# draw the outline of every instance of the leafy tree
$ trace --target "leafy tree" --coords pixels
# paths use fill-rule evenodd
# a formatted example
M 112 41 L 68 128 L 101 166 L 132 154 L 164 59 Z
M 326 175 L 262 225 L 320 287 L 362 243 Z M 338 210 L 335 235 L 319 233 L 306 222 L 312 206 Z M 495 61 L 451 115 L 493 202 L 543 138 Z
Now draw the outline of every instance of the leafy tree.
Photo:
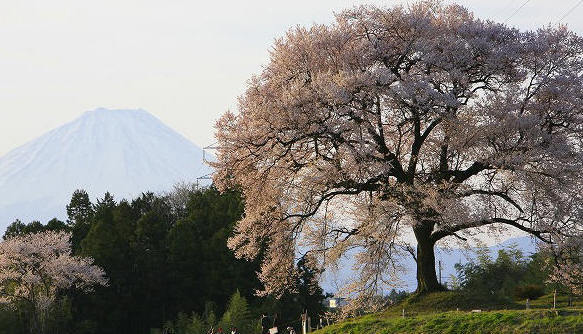
M 19 219 L 17 219 L 7 227 L 5 233 L 4 231 L 3 239 L 5 240 L 12 237 L 24 234 L 26 233 L 27 228 L 26 224 L 22 223 Z
M 389 302 L 391 305 L 396 304 L 406 299 L 411 294 L 408 292 L 403 290 L 399 291 L 394 290 L 396 289 L 391 289 L 391 290 L 387 297 L 388 297 Z
M 204 190 L 192 192 L 186 208 L 187 215 L 179 220 L 168 232 L 168 261 L 171 283 L 169 287 L 169 294 L 174 298 L 173 302 L 180 310 L 193 310 L 199 313 L 203 312 L 201 301 L 214 301 L 217 305 L 221 305 L 215 312 L 223 312 L 222 307 L 228 303 L 230 296 L 230 292 L 237 288 L 244 296 L 250 296 L 259 285 L 255 275 L 259 265 L 257 261 L 249 263 L 245 261 L 236 259 L 226 246 L 228 237 L 232 232 L 235 221 L 240 218 L 243 212 L 243 202 L 239 194 L 234 191 L 221 194 L 212 187 Z M 185 290 L 192 290 L 190 297 L 183 294 Z M 199 289 L 193 287 L 205 287 Z
M 69 231 L 69 227 L 63 222 L 53 217 L 45 226 L 38 221 L 33 221 L 27 225 L 23 223 L 18 219 L 14 222 L 8 226 L 3 236 L 4 240 L 14 237 L 28 234 L 32 234 L 47 231 Z
M 275 42 L 268 66 L 252 80 L 240 100 L 238 113 L 227 112 L 217 124 L 218 152 L 214 182 L 220 190 L 239 186 L 246 201 L 245 213 L 228 245 L 242 258 L 256 258 L 267 245 L 260 276 L 266 293 L 278 295 L 293 287 L 298 242 L 319 259 L 310 263 L 315 266 L 333 266 L 348 250 L 355 251 L 360 275 L 355 275 L 348 292 L 372 297 L 399 273 L 395 262 L 405 241 L 399 237 L 407 233 L 416 237 L 417 293 L 444 289 L 436 279 L 434 246 L 445 237 L 465 238 L 463 233 L 478 227 L 499 233 L 499 227 L 519 229 L 547 242 L 579 234 L 581 230 L 583 166 L 581 145 L 583 122 L 582 102 L 583 39 L 563 26 L 523 32 L 498 23 L 480 20 L 463 7 L 425 0 L 410 6 L 385 9 L 362 7 L 340 13 L 333 24 L 294 28 Z
M 56 218 L 54 218 L 47 222 L 47 223 L 44 227 L 43 231 L 68 231 L 70 230 L 69 226 L 65 223 Z
M 278 299 L 271 296 L 264 299 L 258 309 L 264 314 L 268 315 L 269 319 L 268 323 L 272 324 L 276 314 L 280 323 L 291 324 L 296 324 L 296 331 L 299 332 L 298 321 L 303 313 L 307 312 L 315 325 L 319 318 L 322 317 L 325 310 L 323 302 L 326 297 L 323 292 L 316 279 L 320 276 L 311 267 L 306 265 L 306 259 L 302 258 L 297 264 L 298 275 L 295 283 L 296 291 L 286 293 Z
M 133 333 L 144 332 L 149 322 L 142 319 L 138 316 L 142 308 L 146 308 L 151 305 L 145 305 L 140 298 L 139 287 L 143 278 L 138 276 L 137 265 L 131 243 L 134 238 L 136 220 L 134 212 L 126 201 L 121 201 L 117 206 L 111 197 L 105 196 L 103 200 L 98 201 L 95 215 L 92 220 L 89 231 L 81 243 L 79 253 L 94 258 L 96 263 L 106 270 L 110 279 L 110 287 L 98 289 L 92 297 L 76 296 L 76 300 L 84 307 L 77 308 L 76 319 L 90 323 L 99 324 L 99 333 L 115 333 L 120 332 Z
M 170 319 L 177 319 L 177 313 L 192 314 L 203 314 L 202 319 L 209 328 L 217 323 L 216 314 L 222 314 L 230 298 L 229 292 L 239 288 L 242 295 L 249 296 L 260 286 L 253 273 L 258 270 L 258 264 L 236 259 L 226 244 L 235 222 L 243 213 L 243 203 L 238 193 L 232 192 L 221 194 L 214 188 L 209 188 L 180 193 L 189 199 L 179 215 L 169 195 L 160 196 L 152 193 L 145 193 L 130 202 L 122 200 L 117 203 L 108 194 L 95 205 L 95 213 L 88 224 L 89 230 L 80 244 L 79 254 L 90 256 L 109 273 L 110 287 L 98 289 L 92 296 L 72 295 L 75 323 L 85 322 L 90 329 L 90 324 L 98 325 L 99 333 L 144 333 Z M 168 323 L 176 331 L 178 322 L 174 320 Z M 216 302 L 216 307 L 205 306 L 206 301 Z M 252 303 L 258 300 L 251 298 Z
M 525 258 L 520 250 L 513 246 L 506 249 L 499 250 L 495 261 L 491 256 L 488 249 L 479 249 L 477 259 L 463 264 L 459 263 L 455 265 L 456 270 L 458 274 L 457 281 L 460 289 L 470 295 L 488 297 L 503 301 L 507 301 L 515 297 L 522 299 L 527 298 L 533 299 L 544 294 L 544 289 L 545 277 L 539 273 L 544 272 L 543 268 L 543 264 L 540 260 L 540 254 L 536 254 L 529 258 Z
M 11 237 L 41 232 L 45 230 L 45 226 L 38 221 L 33 221 L 28 224 L 23 223 L 18 219 L 14 222 L 8 226 L 3 237 L 5 240 Z

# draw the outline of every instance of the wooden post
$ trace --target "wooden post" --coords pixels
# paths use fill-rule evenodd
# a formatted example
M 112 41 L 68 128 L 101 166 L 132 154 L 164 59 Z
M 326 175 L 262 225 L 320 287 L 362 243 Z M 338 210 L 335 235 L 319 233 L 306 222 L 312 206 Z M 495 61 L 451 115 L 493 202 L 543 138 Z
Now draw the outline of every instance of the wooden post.
M 402 312 L 402 317 L 405 318 L 405 310 L 403 307 Z
M 528 298 L 526 300 L 526 308 L 527 310 L 530 309 L 530 302 Z
M 302 313 L 302 334 L 307 334 L 307 311 L 306 313 Z
M 556 309 L 556 297 L 557 291 L 558 290 L 554 289 L 553 298 L 553 309 Z

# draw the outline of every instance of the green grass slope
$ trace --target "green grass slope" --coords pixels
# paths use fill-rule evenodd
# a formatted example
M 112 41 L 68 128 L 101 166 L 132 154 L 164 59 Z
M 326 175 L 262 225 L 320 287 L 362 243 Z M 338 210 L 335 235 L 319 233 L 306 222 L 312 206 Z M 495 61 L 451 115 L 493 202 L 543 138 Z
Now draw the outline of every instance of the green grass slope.
M 500 334 L 511 333 L 554 333 L 558 334 L 567 333 L 583 333 L 583 309 L 561 307 L 552 311 L 552 296 L 546 296 L 531 303 L 531 309 L 525 311 L 525 306 L 521 302 L 517 303 L 486 302 L 477 300 L 470 300 L 461 295 L 451 292 L 443 292 L 420 297 L 414 297 L 381 313 L 363 316 L 326 327 L 314 334 L 351 334 L 372 333 L 385 334 L 394 333 L 433 334 L 446 333 L 451 334 L 458 333 L 462 334 L 477 333 L 483 334 L 490 333 Z M 558 305 L 566 306 L 567 300 L 563 297 L 558 300 Z M 470 309 L 482 309 L 481 313 L 472 313 Z M 401 315 L 404 307 L 406 314 L 405 319 Z

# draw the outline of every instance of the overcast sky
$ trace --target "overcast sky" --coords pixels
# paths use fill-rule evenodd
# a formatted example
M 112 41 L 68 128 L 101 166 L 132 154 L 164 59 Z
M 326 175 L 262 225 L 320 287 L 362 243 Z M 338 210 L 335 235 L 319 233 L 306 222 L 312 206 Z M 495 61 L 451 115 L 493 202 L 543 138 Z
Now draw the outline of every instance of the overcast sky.
M 0 0 L 0 155 L 64 123 L 72 120 L 84 112 L 99 107 L 128 109 L 141 108 L 150 112 L 200 146 L 213 143 L 213 122 L 226 110 L 235 106 L 236 97 L 242 93 L 247 79 L 267 62 L 269 48 L 274 40 L 292 26 L 333 21 L 333 13 L 359 4 L 370 3 L 386 6 L 407 1 L 322 0 L 268 1 L 197 1 L 101 0 L 97 1 L 63 0 L 12 1 Z M 582 0 L 459 0 L 479 16 L 530 29 L 558 21 Z M 574 31 L 583 34 L 583 3 L 563 19 Z

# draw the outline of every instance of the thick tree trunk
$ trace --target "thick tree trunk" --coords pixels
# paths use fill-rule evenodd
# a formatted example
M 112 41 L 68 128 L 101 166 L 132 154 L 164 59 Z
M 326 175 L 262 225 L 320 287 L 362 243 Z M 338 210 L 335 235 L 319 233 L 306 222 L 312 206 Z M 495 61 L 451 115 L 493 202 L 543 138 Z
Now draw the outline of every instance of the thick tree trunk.
M 435 263 L 435 259 L 434 244 L 430 237 L 431 236 L 432 224 L 422 224 L 415 227 L 414 230 L 417 242 L 417 253 L 416 257 L 417 263 L 417 288 L 416 293 L 421 294 L 444 290 L 443 286 L 440 285 L 437 279 Z

